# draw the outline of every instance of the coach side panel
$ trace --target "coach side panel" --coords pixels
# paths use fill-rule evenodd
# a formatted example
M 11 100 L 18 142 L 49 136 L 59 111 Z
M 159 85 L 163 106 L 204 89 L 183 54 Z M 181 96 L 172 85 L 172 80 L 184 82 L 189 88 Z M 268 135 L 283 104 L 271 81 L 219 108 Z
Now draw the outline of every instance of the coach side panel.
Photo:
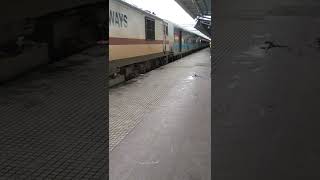
M 154 40 L 146 40 L 145 17 L 149 15 L 139 11 L 118 1 L 110 0 L 109 3 L 109 61 L 113 61 L 118 60 L 142 56 L 160 53 L 163 53 L 163 21 L 154 17 L 150 16 L 150 18 L 154 20 L 154 28 L 155 36 Z

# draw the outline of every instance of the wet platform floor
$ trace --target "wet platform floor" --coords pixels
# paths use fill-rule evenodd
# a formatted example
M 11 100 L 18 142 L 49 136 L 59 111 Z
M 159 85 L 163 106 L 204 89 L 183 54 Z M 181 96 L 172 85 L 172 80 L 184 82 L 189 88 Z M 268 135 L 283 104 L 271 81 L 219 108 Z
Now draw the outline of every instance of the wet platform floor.
M 210 74 L 211 70 L 210 55 L 210 50 L 208 48 L 161 67 L 117 87 L 110 89 L 109 94 L 109 137 L 110 179 L 125 180 L 166 180 L 170 179 L 175 180 L 186 179 L 210 179 L 210 137 L 211 83 Z
M 107 117 L 106 112 L 105 73 L 106 55 L 100 52 L 105 52 L 105 47 L 89 49 L 78 54 L 60 61 L 40 67 L 14 80 L 0 85 L 0 179 L 106 179 L 107 153 L 108 149 L 107 134 Z
M 319 49 L 320 25 L 319 1 L 307 1 L 287 0 L 283 1 L 245 0 L 236 2 L 231 0 L 217 0 L 214 5 L 216 13 L 214 17 L 215 35 L 212 43 L 217 45 L 213 52 L 213 79 L 212 112 L 213 172 L 213 179 L 220 180 L 234 180 L 305 179 L 319 179 L 320 146 L 318 141 L 320 136 L 319 125 L 320 114 L 318 108 L 320 104 L 319 84 L 320 70 L 320 53 Z M 275 46 L 269 46 L 268 42 L 273 42 Z

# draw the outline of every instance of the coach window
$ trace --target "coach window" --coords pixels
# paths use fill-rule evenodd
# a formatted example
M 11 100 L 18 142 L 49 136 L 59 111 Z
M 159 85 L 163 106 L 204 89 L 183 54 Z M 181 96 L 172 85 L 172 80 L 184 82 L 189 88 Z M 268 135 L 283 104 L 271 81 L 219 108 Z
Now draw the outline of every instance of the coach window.
M 145 28 L 146 36 L 146 40 L 155 40 L 155 23 L 154 19 L 153 19 L 146 17 L 145 20 Z
M 168 26 L 165 27 L 166 35 L 168 35 Z

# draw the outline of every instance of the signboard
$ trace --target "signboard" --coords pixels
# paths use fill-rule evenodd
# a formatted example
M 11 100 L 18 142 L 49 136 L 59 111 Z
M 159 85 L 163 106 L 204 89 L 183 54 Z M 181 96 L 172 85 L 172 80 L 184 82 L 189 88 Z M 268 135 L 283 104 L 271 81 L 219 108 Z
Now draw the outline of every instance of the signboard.
M 109 11 L 109 26 L 116 26 L 120 28 L 127 28 L 128 24 L 128 19 L 127 15 L 116 11 L 110 10 Z

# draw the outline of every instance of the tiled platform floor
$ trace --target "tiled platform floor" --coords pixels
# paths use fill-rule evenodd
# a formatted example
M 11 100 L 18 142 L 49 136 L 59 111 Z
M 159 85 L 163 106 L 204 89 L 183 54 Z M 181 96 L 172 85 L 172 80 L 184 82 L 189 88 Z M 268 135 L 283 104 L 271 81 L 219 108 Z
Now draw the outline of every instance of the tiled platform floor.
M 179 60 L 161 67 L 130 81 L 123 85 L 111 89 L 109 94 L 110 120 L 109 134 L 110 140 L 110 180 L 169 180 L 182 179 L 186 180 L 191 179 L 210 179 L 210 108 L 211 96 L 210 87 L 211 83 L 210 74 L 210 50 L 208 48 L 185 57 Z
M 105 88 L 106 82 L 105 72 L 106 56 L 101 53 L 105 47 L 91 49 L 62 61 L 42 67 L 15 80 L 0 85 L 0 179 L 106 179 L 107 154 L 108 150 L 107 132 L 106 98 Z

